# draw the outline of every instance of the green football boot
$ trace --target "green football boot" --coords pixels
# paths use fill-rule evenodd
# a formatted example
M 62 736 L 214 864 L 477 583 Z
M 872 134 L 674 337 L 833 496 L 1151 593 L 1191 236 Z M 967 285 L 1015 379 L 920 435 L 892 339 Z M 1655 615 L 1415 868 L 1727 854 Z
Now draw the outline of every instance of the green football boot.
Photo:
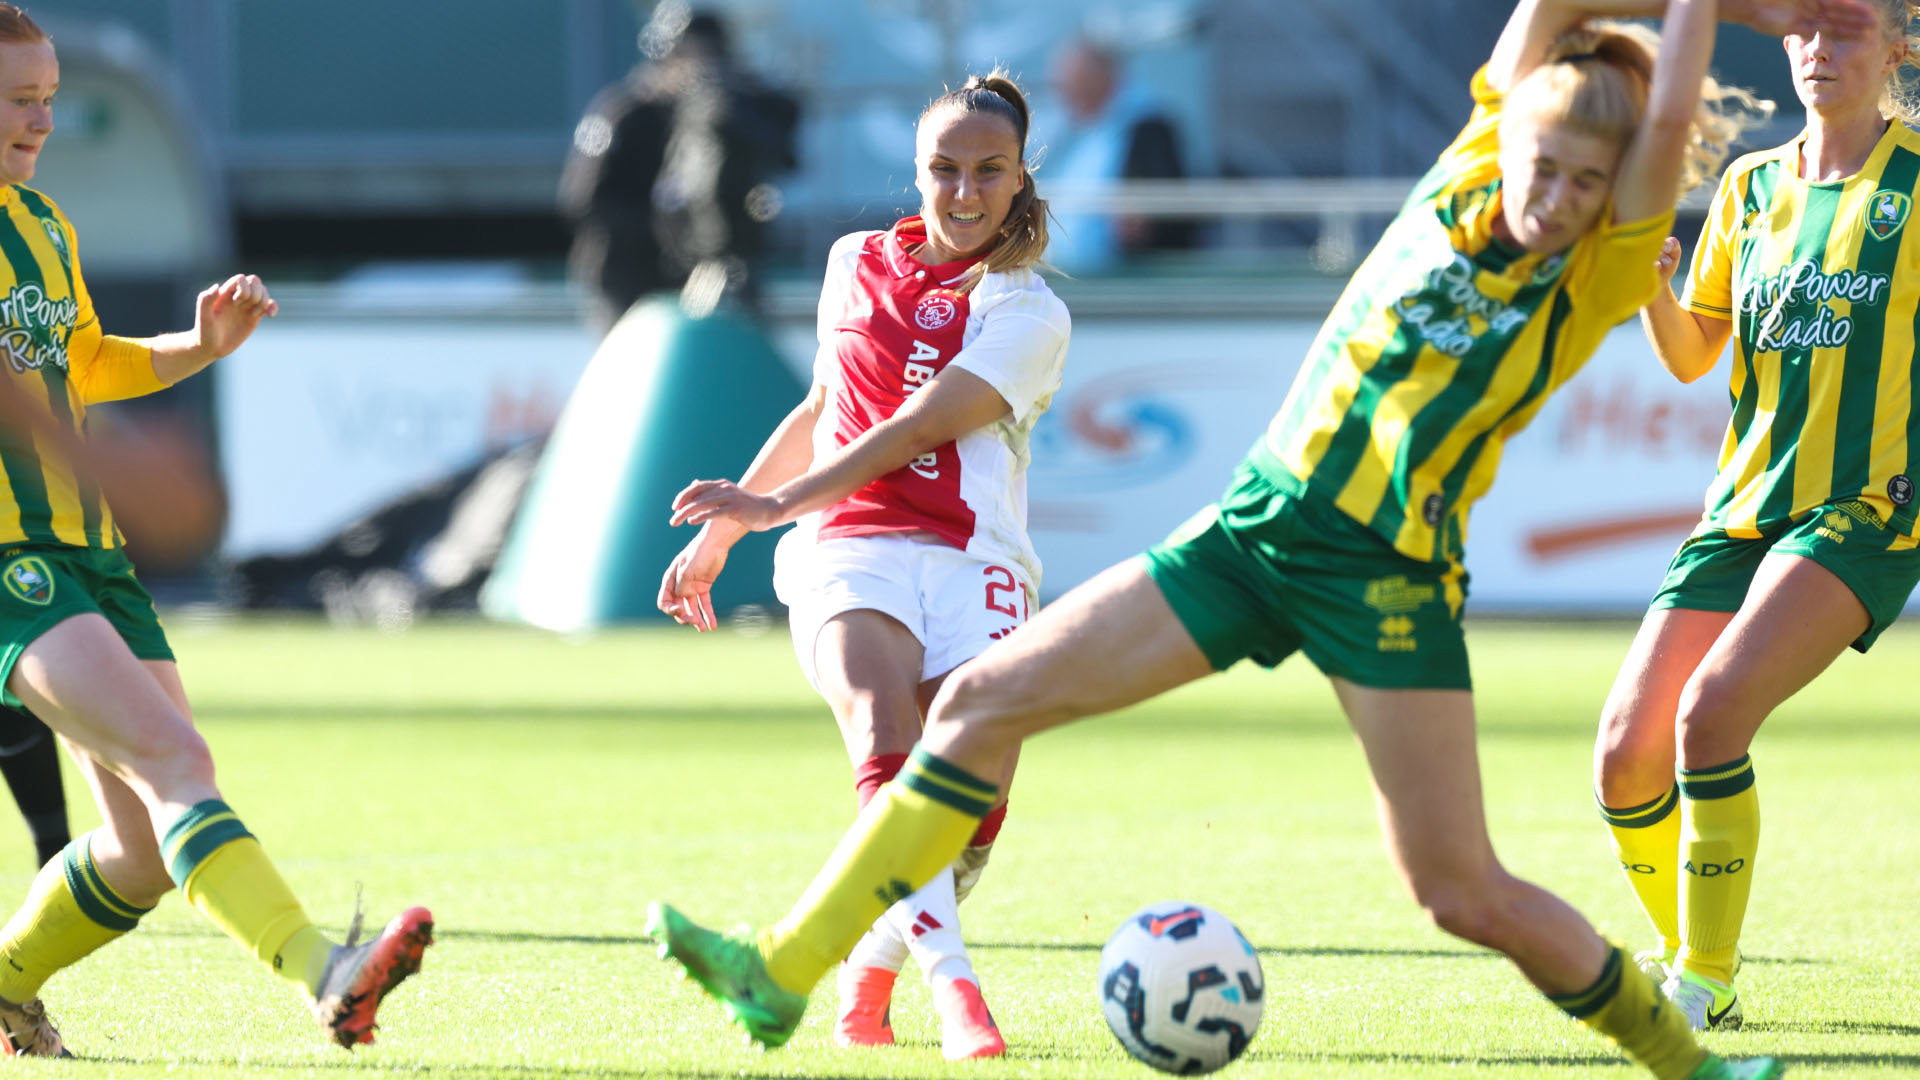
M 659 956 L 680 962 L 685 973 L 722 1005 L 731 1020 L 743 1027 L 751 1039 L 769 1048 L 781 1046 L 791 1038 L 804 1012 L 808 998 L 779 987 L 767 972 L 757 946 L 751 939 L 715 933 L 692 922 L 669 905 L 656 901 L 649 905 L 645 933 L 659 944 Z
M 1693 972 L 1675 968 L 1660 990 L 1686 1017 L 1691 1028 L 1696 1031 L 1739 1029 L 1744 1023 L 1743 1010 L 1737 993 L 1731 986 Z
M 1689 1075 L 1688 1080 L 1774 1080 L 1785 1075 L 1787 1066 L 1773 1057 L 1763 1057 L 1732 1060 L 1709 1054 L 1707 1059 Z

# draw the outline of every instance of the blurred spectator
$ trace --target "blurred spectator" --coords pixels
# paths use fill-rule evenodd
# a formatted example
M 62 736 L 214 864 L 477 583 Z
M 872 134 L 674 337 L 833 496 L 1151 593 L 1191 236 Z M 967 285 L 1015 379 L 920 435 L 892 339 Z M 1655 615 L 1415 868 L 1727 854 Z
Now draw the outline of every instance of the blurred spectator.
M 1181 178 L 1184 174 L 1176 128 L 1147 90 L 1124 80 L 1120 62 L 1114 51 L 1084 38 L 1075 38 L 1055 52 L 1049 77 L 1065 108 L 1069 126 L 1048 149 L 1044 169 L 1047 182 L 1078 187 L 1120 180 Z M 1046 259 L 1069 273 L 1098 273 L 1115 269 L 1134 253 L 1193 246 L 1192 222 L 1069 212 L 1056 214 L 1060 227 Z
M 592 320 L 603 333 L 633 302 L 652 292 L 685 287 L 697 267 L 716 298 L 722 292 L 751 306 L 755 294 L 750 265 L 761 252 L 763 225 L 780 211 L 780 195 L 767 178 L 794 167 L 798 105 L 792 96 L 766 88 L 734 63 L 725 26 L 711 14 L 691 12 L 683 2 L 661 3 L 640 38 L 643 59 L 624 80 L 600 92 L 578 125 L 560 193 L 561 208 L 575 228 L 570 272 L 594 297 Z

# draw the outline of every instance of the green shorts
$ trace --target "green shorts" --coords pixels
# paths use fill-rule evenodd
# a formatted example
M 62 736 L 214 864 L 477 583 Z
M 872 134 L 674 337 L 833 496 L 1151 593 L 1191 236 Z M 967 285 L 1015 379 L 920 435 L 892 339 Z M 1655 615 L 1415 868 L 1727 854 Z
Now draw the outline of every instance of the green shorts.
M 1271 668 L 1299 649 L 1324 673 L 1367 687 L 1390 689 L 1471 689 L 1469 665 L 1458 613 L 1467 587 L 1463 567 L 1410 559 L 1319 495 L 1283 492 L 1249 463 L 1242 463 L 1222 500 L 1197 515 L 1141 557 L 1174 611 L 1216 670 L 1223 670 L 1244 657 Z
M 1857 500 L 1845 500 L 1809 511 L 1796 523 L 1757 538 L 1735 537 L 1718 528 L 1692 536 L 1680 546 L 1650 607 L 1727 612 L 1738 611 L 1746 599 L 1748 587 L 1763 558 L 1770 552 L 1797 555 L 1812 560 L 1838 577 L 1860 601 L 1870 616 L 1869 628 L 1851 644 L 1863 653 L 1898 616 L 1920 578 L 1920 550 L 1913 541 L 1885 527 L 1875 509 Z
M 105 617 L 138 659 L 174 660 L 150 596 L 136 578 L 133 566 L 120 550 L 43 546 L 13 546 L 0 551 L 0 703 L 17 709 L 22 704 L 8 686 L 13 668 L 26 648 L 55 625 L 75 615 L 96 613 Z

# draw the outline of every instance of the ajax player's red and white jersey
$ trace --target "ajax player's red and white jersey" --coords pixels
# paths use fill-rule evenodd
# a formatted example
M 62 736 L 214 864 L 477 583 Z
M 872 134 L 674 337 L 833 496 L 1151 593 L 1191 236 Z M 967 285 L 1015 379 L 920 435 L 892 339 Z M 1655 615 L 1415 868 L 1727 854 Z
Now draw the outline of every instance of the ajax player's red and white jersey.
M 1026 474 L 1031 430 L 1060 385 L 1071 326 L 1066 307 L 1031 269 L 988 274 L 968 293 L 955 291 L 976 259 L 926 266 L 905 252 L 925 239 L 924 225 L 917 217 L 903 219 L 890 231 L 849 234 L 832 247 L 820 302 L 814 380 L 826 388 L 826 403 L 812 436 L 816 462 L 893 415 L 910 395 L 951 364 L 985 380 L 1011 407 L 1008 417 L 935 449 L 798 524 L 793 541 L 923 531 L 985 560 L 1018 564 L 1037 588 L 1041 567 L 1027 535 Z

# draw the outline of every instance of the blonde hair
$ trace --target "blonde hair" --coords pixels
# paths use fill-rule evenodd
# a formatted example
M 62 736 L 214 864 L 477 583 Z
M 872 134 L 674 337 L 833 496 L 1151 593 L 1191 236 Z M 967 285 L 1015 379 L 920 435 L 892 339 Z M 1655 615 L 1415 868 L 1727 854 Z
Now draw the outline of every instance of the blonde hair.
M 1626 144 L 1639 127 L 1645 112 L 1660 42 L 1659 33 L 1641 24 L 1595 19 L 1555 40 L 1544 61 L 1508 92 L 1508 115 L 1522 113 L 1543 121 Z M 1684 153 L 1680 190 L 1686 192 L 1715 176 L 1741 133 L 1764 122 L 1773 113 L 1773 104 L 1742 88 L 1723 85 L 1710 77 L 1703 79 L 1700 103 L 1691 122 L 1691 135 Z
M 996 68 L 986 75 L 971 75 L 961 87 L 932 100 L 920 115 L 918 123 L 942 109 L 997 115 L 1010 122 L 1017 139 L 1025 182 L 1016 194 L 998 234 L 999 239 L 983 260 L 970 270 L 959 291 L 970 291 L 987 273 L 1030 267 L 1040 264 L 1049 240 L 1047 225 L 1048 203 L 1038 196 L 1032 172 L 1026 168 L 1026 146 L 1031 112 L 1022 91 L 1005 68 Z
M 1920 7 L 1905 0 L 1872 0 L 1882 17 L 1882 22 L 1889 41 L 1904 40 L 1907 46 L 1907 55 L 1888 77 L 1879 102 L 1879 111 L 1883 117 L 1901 122 L 1911 127 L 1920 127 L 1920 37 L 1913 33 L 1913 21 Z
M 12 3 L 0 2 L 0 43 L 38 43 L 50 40 L 48 35 L 23 9 Z

